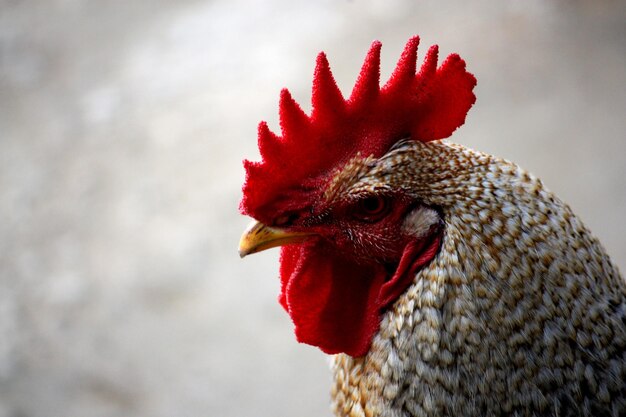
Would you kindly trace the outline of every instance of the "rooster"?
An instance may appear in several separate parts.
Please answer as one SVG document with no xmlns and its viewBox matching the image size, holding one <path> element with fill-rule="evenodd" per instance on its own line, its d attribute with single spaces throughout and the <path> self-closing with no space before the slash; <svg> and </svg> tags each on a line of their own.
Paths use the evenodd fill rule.
<svg viewBox="0 0 626 417">
<path fill-rule="evenodd" d="M 324 53 L 318 56 L 314 75 L 311 116 L 305 114 L 286 89 L 281 92 L 279 110 L 281 137 L 261 122 L 257 133 L 262 162 L 244 161 L 246 176 L 240 210 L 256 220 L 242 236 L 239 249 L 241 256 L 281 245 L 279 302 L 293 319 L 296 339 L 332 355 L 332 409 L 337 416 L 363 417 L 446 416 L 626 416 L 626 284 L 602 247 L 569 207 L 544 187 L 541 181 L 511 162 L 444 141 L 462 124 L 475 98 L 472 90 L 477 82 L 458 55 L 452 54 L 438 67 L 436 46 L 431 47 L 416 74 L 418 37 L 410 38 L 388 82 L 379 88 L 381 43 L 373 42 L 351 95 L 345 100 L 334 80 Z"/>
</svg>

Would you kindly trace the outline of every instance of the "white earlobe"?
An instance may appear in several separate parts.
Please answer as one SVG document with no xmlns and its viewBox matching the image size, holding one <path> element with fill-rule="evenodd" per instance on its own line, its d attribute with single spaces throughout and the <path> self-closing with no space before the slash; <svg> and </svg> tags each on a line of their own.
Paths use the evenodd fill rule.
<svg viewBox="0 0 626 417">
<path fill-rule="evenodd" d="M 416 237 L 422 237 L 427 235 L 432 226 L 438 224 L 439 220 L 439 214 L 434 210 L 425 206 L 421 206 L 416 208 L 406 216 L 402 227 L 405 232 Z"/>
</svg>

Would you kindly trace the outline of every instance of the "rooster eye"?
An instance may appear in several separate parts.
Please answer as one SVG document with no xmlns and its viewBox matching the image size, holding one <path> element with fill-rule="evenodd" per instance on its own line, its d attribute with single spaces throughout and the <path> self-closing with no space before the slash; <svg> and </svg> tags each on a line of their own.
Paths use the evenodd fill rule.
<svg viewBox="0 0 626 417">
<path fill-rule="evenodd" d="M 372 196 L 365 198 L 358 201 L 352 213 L 354 217 L 360 220 L 372 222 L 380 219 L 388 213 L 390 206 L 388 199 L 382 196 Z"/>
</svg>

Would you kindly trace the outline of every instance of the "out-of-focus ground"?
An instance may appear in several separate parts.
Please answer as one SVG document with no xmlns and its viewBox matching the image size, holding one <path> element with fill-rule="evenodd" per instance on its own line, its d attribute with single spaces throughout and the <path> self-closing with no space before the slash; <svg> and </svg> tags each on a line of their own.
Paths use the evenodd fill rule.
<svg viewBox="0 0 626 417">
<path fill-rule="evenodd" d="M 180 416 L 261 416 L 328 416 L 329 375 L 325 356 L 314 348 L 295 343 L 289 318 L 278 306 L 277 250 L 240 260 L 235 247 L 247 220 L 236 211 L 243 179 L 242 157 L 256 158 L 256 123 L 265 118 L 276 129 L 278 92 L 285 85 L 308 110 L 311 77 L 317 52 L 325 49 L 344 94 L 350 91 L 371 40 L 383 40 L 383 80 L 389 75 L 407 38 L 414 34 L 422 35 L 421 55 L 432 42 L 440 44 L 442 56 L 458 51 L 478 78 L 477 103 L 451 140 L 513 160 L 535 173 L 575 209 L 600 238 L 623 271 L 626 264 L 626 1 L 385 1 L 381 0 L 323 1 L 154 1 L 6 0 L 0 2 L 0 417 Z"/>
</svg>

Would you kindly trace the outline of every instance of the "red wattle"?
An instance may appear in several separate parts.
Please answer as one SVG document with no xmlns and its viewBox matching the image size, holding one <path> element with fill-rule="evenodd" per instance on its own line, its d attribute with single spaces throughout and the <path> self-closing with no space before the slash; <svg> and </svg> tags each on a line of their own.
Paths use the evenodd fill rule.
<svg viewBox="0 0 626 417">
<path fill-rule="evenodd" d="M 439 236 L 430 239 L 413 242 L 407 245 L 394 275 L 389 280 L 388 273 L 382 265 L 360 265 L 339 254 L 328 244 L 322 241 L 311 242 L 283 247 L 281 254 L 281 293 L 279 297 L 280 302 L 290 315 L 295 325 L 295 331 L 298 341 L 316 346 L 328 354 L 343 353 L 356 357 L 363 356 L 369 349 L 373 337 L 379 328 L 381 312 L 398 298 L 413 281 L 416 272 L 436 255 L 439 245 Z"/>
<path fill-rule="evenodd" d="M 438 251 L 440 244 L 440 235 L 434 235 L 431 237 L 423 240 L 411 241 L 405 248 L 398 266 L 392 278 L 383 285 L 380 292 L 379 301 L 380 307 L 384 308 L 393 303 L 406 289 L 413 281 L 417 272 L 426 264 L 432 260 Z"/>
<path fill-rule="evenodd" d="M 382 266 L 375 267 L 359 265 L 348 261 L 326 244 L 320 241 L 308 244 L 294 245 L 283 247 L 281 261 L 281 279 L 284 290 L 280 297 L 295 325 L 295 333 L 298 341 L 316 346 L 328 354 L 344 352 L 352 356 L 362 356 L 368 350 L 372 337 L 379 326 L 378 307 L 378 293 L 384 282 L 386 273 Z"/>
</svg>

